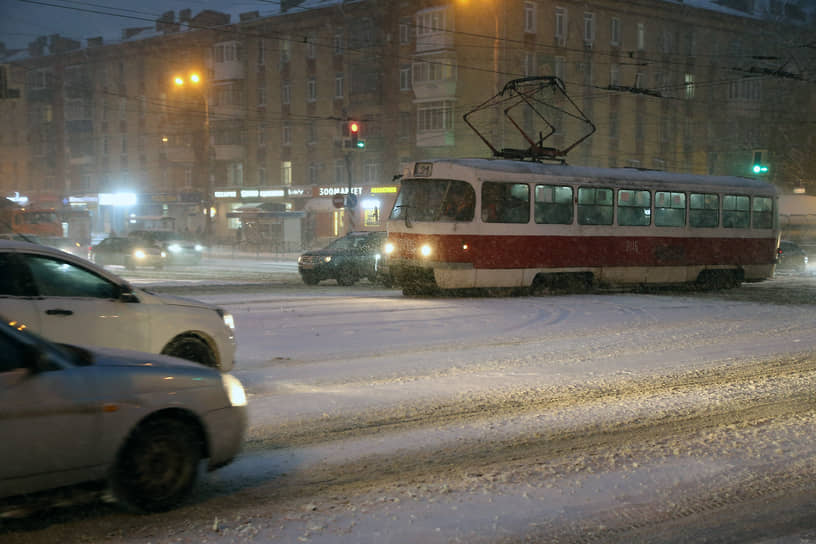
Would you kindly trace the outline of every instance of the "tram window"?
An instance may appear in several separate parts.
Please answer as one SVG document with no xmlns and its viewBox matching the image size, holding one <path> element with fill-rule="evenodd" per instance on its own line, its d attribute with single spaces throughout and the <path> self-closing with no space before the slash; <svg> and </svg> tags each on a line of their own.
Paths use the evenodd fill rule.
<svg viewBox="0 0 816 544">
<path fill-rule="evenodd" d="M 494 182 L 484 182 L 482 186 L 482 221 L 490 223 L 525 223 L 529 222 L 530 213 L 529 208 L 529 186 L 525 184 L 517 184 Z"/>
<path fill-rule="evenodd" d="M 681 227 L 685 225 L 685 213 L 686 197 L 685 193 L 675 192 L 659 191 L 655 193 L 655 215 L 654 222 L 656 226 L 663 227 Z"/>
<path fill-rule="evenodd" d="M 651 213 L 651 196 L 649 191 L 643 190 L 620 189 L 618 192 L 618 211 L 617 224 L 621 226 L 646 226 L 650 225 Z"/>
<path fill-rule="evenodd" d="M 749 200 L 749 196 L 739 195 L 723 195 L 723 202 L 722 223 L 724 228 L 748 228 L 750 223 Z"/>
<path fill-rule="evenodd" d="M 535 190 L 535 222 L 541 224 L 572 224 L 574 215 L 573 194 L 573 188 L 569 186 L 536 185 Z"/>
<path fill-rule="evenodd" d="M 584 225 L 611 225 L 613 221 L 613 190 L 608 188 L 583 187 L 579 187 L 578 192 L 578 223 Z"/>
<path fill-rule="evenodd" d="M 439 219 L 441 221 L 472 221 L 474 217 L 475 203 L 475 192 L 472 186 L 464 181 L 452 180 L 449 185 L 442 205 L 442 212 Z"/>
<path fill-rule="evenodd" d="M 689 197 L 689 226 L 699 228 L 712 228 L 719 226 L 719 196 L 716 194 L 703 194 L 691 193 Z"/>
<path fill-rule="evenodd" d="M 752 220 L 752 227 L 754 228 L 769 229 L 773 227 L 773 202 L 771 198 L 765 197 L 753 197 Z"/>
</svg>

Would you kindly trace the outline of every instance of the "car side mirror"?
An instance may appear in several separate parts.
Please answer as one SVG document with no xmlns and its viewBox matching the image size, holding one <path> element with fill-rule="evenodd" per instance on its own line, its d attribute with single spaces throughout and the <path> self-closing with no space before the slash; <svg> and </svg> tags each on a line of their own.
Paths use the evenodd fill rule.
<svg viewBox="0 0 816 544">
<path fill-rule="evenodd" d="M 129 287 L 124 285 L 120 287 L 120 291 L 119 300 L 126 303 L 138 303 L 140 302 L 138 298 L 135 293 L 133 293 Z"/>
</svg>

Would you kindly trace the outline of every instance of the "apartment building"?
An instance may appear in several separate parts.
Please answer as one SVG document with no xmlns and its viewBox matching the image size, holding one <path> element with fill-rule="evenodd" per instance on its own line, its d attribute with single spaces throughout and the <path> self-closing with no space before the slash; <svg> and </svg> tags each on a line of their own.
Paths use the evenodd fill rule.
<svg viewBox="0 0 816 544">
<path fill-rule="evenodd" d="M 232 240 L 239 225 L 253 225 L 243 234 L 284 249 L 311 244 L 354 228 L 383 229 L 398 183 L 395 178 L 408 161 L 443 156 L 490 156 L 491 150 L 462 118 L 518 77 L 557 76 L 576 107 L 593 123 L 596 132 L 568 153 L 567 162 L 595 166 L 623 166 L 713 174 L 749 175 L 756 160 L 772 165 L 762 176 L 786 189 L 815 175 L 805 152 L 813 137 L 802 114 L 816 110 L 803 54 L 813 20 L 794 3 L 738 0 L 520 1 L 456 0 L 448 2 L 286 2 L 273 13 L 169 12 L 149 28 L 124 29 L 121 42 L 106 44 L 95 38 L 82 43 L 56 37 L 34 43 L 29 51 L 7 54 L 4 60 L 25 75 L 19 99 L 0 102 L 15 128 L 0 139 L 0 172 L 16 172 L 14 181 L 3 178 L 3 190 L 90 208 L 98 231 L 124 229 L 133 218 L 167 217 L 176 230 L 202 231 L 214 240 Z M 564 100 L 553 97 L 541 109 L 544 119 L 527 108 L 512 109 L 510 116 L 528 135 L 548 134 L 544 144 L 562 149 L 581 136 L 588 126 L 574 121 Z M 500 107 L 473 114 L 473 124 L 498 149 L 529 146 Z M 349 147 L 348 125 L 357 120 L 364 148 Z M 351 193 L 358 205 L 334 208 L 333 195 Z M 800 175 L 789 174 L 795 160 Z"/>
</svg>

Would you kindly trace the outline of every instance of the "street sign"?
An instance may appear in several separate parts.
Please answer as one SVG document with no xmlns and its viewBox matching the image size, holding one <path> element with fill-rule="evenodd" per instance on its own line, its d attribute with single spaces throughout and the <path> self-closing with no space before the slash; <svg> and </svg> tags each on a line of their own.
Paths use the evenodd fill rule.
<svg viewBox="0 0 816 544">
<path fill-rule="evenodd" d="M 346 195 L 344 194 L 339 193 L 332 196 L 332 202 L 335 208 L 343 208 L 345 204 Z"/>
</svg>

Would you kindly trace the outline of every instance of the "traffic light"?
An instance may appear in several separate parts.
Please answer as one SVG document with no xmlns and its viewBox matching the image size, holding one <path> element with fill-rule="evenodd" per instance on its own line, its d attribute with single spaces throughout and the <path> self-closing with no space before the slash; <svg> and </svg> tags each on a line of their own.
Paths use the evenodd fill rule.
<svg viewBox="0 0 816 544">
<path fill-rule="evenodd" d="M 763 160 L 764 152 L 760 150 L 757 150 L 753 152 L 752 172 L 755 174 L 764 174 L 768 172 L 768 167 Z"/>
<path fill-rule="evenodd" d="M 355 148 L 358 147 L 359 141 L 359 136 L 360 124 L 356 121 L 349 121 L 348 126 L 349 135 L 351 139 L 351 147 Z"/>
</svg>

